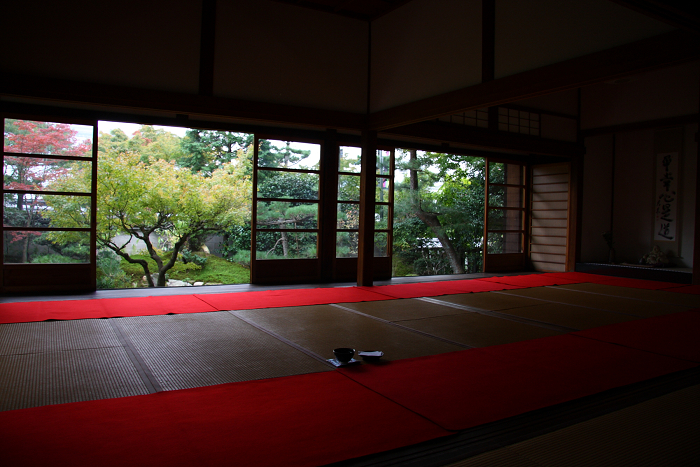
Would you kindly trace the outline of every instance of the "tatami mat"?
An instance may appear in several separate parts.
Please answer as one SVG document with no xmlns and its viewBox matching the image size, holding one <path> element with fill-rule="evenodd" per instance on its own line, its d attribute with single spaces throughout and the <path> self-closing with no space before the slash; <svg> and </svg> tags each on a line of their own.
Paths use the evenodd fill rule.
<svg viewBox="0 0 700 467">
<path fill-rule="evenodd" d="M 418 334 L 381 321 L 330 305 L 237 311 L 235 313 L 263 328 L 267 329 L 325 358 L 333 358 L 332 349 L 339 347 L 351 347 L 357 350 L 382 350 L 385 355 L 383 360 L 394 360 L 429 355 L 465 349 L 463 347 Z"/>
<path fill-rule="evenodd" d="M 424 301 L 417 299 L 398 299 L 389 301 L 345 303 L 338 304 L 344 307 L 352 309 L 387 321 L 398 322 L 404 320 L 416 319 L 447 315 L 464 313 L 465 311 L 453 307 L 441 305 Z"/>
<path fill-rule="evenodd" d="M 474 347 L 482 347 L 517 342 L 524 340 L 563 334 L 563 332 L 495 317 L 487 316 L 472 312 L 466 312 L 461 314 L 406 321 L 400 323 L 406 326 L 426 333 Z"/>
<path fill-rule="evenodd" d="M 491 311 L 542 304 L 541 300 L 519 296 L 508 295 L 496 292 L 483 292 L 481 293 L 476 293 L 449 295 L 437 297 L 438 300 L 453 303 L 464 306 L 476 308 Z"/>
<path fill-rule="evenodd" d="M 332 367 L 294 348 L 247 323 L 227 312 L 214 312 L 199 314 L 133 317 L 114 320 L 141 357 L 163 390 L 171 390 L 332 370 Z"/>
<path fill-rule="evenodd" d="M 668 304 L 662 304 L 629 298 L 592 294 L 559 287 L 545 287 L 504 291 L 499 293 L 521 297 L 526 297 L 579 306 L 621 313 L 641 317 L 649 317 L 685 311 L 691 307 Z"/>
<path fill-rule="evenodd" d="M 0 356 L 0 410 L 9 410 L 64 403 L 139 395 L 149 393 L 123 348 L 106 348 L 43 352 L 30 354 Z"/>
<path fill-rule="evenodd" d="M 700 386 L 693 386 L 648 401 L 506 447 L 451 464 L 449 467 L 481 467 L 502 466 L 543 467 L 558 466 L 583 467 L 594 466 L 681 466 L 695 467 L 700 459 L 700 426 L 697 421 L 700 414 Z"/>
<path fill-rule="evenodd" d="M 553 303 L 545 303 L 539 302 L 542 304 L 531 306 L 500 310 L 499 312 L 505 314 L 542 322 L 554 324 L 580 330 L 638 319 L 638 317 L 602 310 L 580 307 L 572 305 Z"/>
<path fill-rule="evenodd" d="M 6 324 L 0 325 L 0 355 L 7 355 L 69 350 L 114 347 L 121 346 L 113 330 L 107 320 L 75 320 L 71 321 L 39 322 Z"/>
<path fill-rule="evenodd" d="M 603 284 L 585 283 L 565 285 L 561 286 L 561 288 L 591 293 L 629 298 L 639 300 L 653 301 L 662 304 L 669 304 L 694 308 L 700 308 L 700 295 L 677 293 L 672 291 L 640 289 Z"/>
</svg>

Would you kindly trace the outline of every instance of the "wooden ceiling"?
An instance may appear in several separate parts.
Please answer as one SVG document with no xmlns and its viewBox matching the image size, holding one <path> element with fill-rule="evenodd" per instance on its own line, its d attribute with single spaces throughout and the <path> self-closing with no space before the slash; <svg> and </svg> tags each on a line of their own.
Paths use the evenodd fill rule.
<svg viewBox="0 0 700 467">
<path fill-rule="evenodd" d="M 684 0 L 610 0 L 616 3 L 677 27 L 695 33 L 700 33 L 700 2 Z M 297 6 L 367 21 L 371 21 L 378 18 L 407 3 L 412 0 L 272 0 L 278 2 Z"/>
<path fill-rule="evenodd" d="M 380 17 L 401 6 L 412 0 L 272 0 L 279 2 L 317 10 L 363 20 L 370 21 Z"/>
</svg>

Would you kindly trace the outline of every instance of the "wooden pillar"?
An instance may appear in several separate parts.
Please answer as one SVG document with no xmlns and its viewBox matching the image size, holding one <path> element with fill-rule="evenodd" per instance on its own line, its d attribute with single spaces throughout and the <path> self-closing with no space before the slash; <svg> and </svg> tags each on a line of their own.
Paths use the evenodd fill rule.
<svg viewBox="0 0 700 467">
<path fill-rule="evenodd" d="M 321 282 L 330 282 L 334 279 L 333 270 L 336 253 L 336 222 L 338 182 L 338 153 L 337 130 L 328 129 L 326 135 L 321 157 L 321 183 L 319 195 L 320 209 L 319 230 L 322 234 L 319 239 L 320 276 Z"/>
<path fill-rule="evenodd" d="M 700 202 L 700 187 L 697 185 L 700 184 L 700 127 L 695 136 L 695 140 L 697 144 L 696 177 L 695 215 L 694 238 L 693 266 L 692 283 L 696 285 L 700 285 Z M 700 102 L 699 104 L 699 121 L 700 119 Z"/>
<path fill-rule="evenodd" d="M 357 282 L 358 286 L 373 286 L 374 232 L 375 197 L 376 173 L 377 131 L 365 130 L 362 134 L 362 159 L 360 189 L 360 208 L 359 231 L 358 260 Z"/>
</svg>

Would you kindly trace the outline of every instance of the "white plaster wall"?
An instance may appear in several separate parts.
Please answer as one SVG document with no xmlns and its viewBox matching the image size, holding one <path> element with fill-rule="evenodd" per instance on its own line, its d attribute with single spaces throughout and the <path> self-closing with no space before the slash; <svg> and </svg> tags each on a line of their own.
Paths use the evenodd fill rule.
<svg viewBox="0 0 700 467">
<path fill-rule="evenodd" d="M 587 151 L 584 157 L 583 217 L 581 251 L 581 262 L 608 262 L 608 250 L 601 234 L 610 230 L 611 202 L 613 207 L 612 226 L 617 262 L 637 263 L 641 257 L 653 248 L 655 181 L 655 160 L 654 139 L 656 130 L 641 130 L 615 134 L 615 168 L 614 175 L 610 170 L 613 160 L 613 135 L 609 134 L 586 138 L 585 143 Z M 663 251 L 673 253 L 673 263 L 679 267 L 693 267 L 694 235 L 697 156 L 697 144 L 694 139 L 698 128 L 697 124 L 684 126 L 681 167 L 679 237 L 678 245 L 657 242 Z"/>
<path fill-rule="evenodd" d="M 200 1 L 176 0 L 121 0 L 117 2 L 105 2 L 81 0 L 63 0 L 54 2 L 42 1 L 10 1 L 2 3 L 2 26 L 0 30 L 0 41 L 3 45 L 3 54 L 0 66 L 3 71 L 54 78 L 182 92 L 197 92 L 198 86 L 201 10 Z"/>
<path fill-rule="evenodd" d="M 495 74 L 496 78 L 502 77 L 533 69 L 667 32 L 674 29 L 670 26 L 608 0 L 496 0 L 496 36 L 495 47 L 496 53 Z"/>
<path fill-rule="evenodd" d="M 603 238 L 602 233 L 610 231 L 612 188 L 612 157 L 613 135 L 601 135 L 585 139 L 586 152 L 584 159 L 582 218 L 581 262 L 589 262 L 602 263 L 608 261 L 609 254 L 607 245 Z"/>
<path fill-rule="evenodd" d="M 566 91 L 543 95 L 533 98 L 512 102 L 515 104 L 541 110 L 559 113 L 575 117 L 578 112 L 578 89 L 574 89 Z"/>
<path fill-rule="evenodd" d="M 654 132 L 651 130 L 620 133 L 616 135 L 615 176 L 613 234 L 617 256 L 617 262 L 637 263 L 642 256 L 651 250 L 654 217 L 655 195 L 654 172 Z"/>
<path fill-rule="evenodd" d="M 372 23 L 372 57 L 371 110 L 376 111 L 481 83 L 481 0 L 413 0 Z"/>
<path fill-rule="evenodd" d="M 231 0 L 217 3 L 217 22 L 214 95 L 265 102 L 365 113 L 367 108 L 368 54 L 368 24 L 363 21 L 266 0 Z"/>
<path fill-rule="evenodd" d="M 582 88 L 582 108 L 581 129 L 589 129 L 694 114 L 698 113 L 698 103 L 700 99 L 700 60 L 628 77 L 629 81 L 618 84 L 602 83 Z"/>
<path fill-rule="evenodd" d="M 677 262 L 683 267 L 693 267 L 695 215 L 697 215 L 696 204 L 696 192 L 698 184 L 697 174 L 698 145 L 695 139 L 698 129 L 698 124 L 684 126 L 684 135 L 683 152 L 684 156 L 681 167 L 682 173 L 681 187 L 683 195 L 682 203 L 680 207 L 682 212 L 681 235 Z"/>
</svg>

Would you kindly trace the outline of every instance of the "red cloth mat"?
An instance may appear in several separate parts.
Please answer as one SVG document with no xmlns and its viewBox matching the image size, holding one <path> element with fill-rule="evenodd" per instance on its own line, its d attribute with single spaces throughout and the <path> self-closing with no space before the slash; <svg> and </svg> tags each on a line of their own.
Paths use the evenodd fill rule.
<svg viewBox="0 0 700 467">
<path fill-rule="evenodd" d="M 694 363 L 571 335 L 562 335 L 509 344 L 391 362 L 385 365 L 364 365 L 340 370 L 347 376 L 449 430 L 461 430 L 502 419 L 669 373 L 693 367 Z"/>
<path fill-rule="evenodd" d="M 157 393 L 151 395 L 47 406 L 28 409 L 0 412 L 0 434 L 3 464 L 10 466 L 123 466 L 146 465 L 203 466 L 225 465 L 246 466 L 318 466 L 410 445 L 450 434 L 432 423 L 335 372 L 324 372 L 296 376 Z"/>
<path fill-rule="evenodd" d="M 527 274 L 529 275 L 507 276 L 493 277 L 477 279 L 480 281 L 493 282 L 523 287 L 536 287 L 562 285 L 586 282 L 585 280 L 580 280 L 546 274 Z"/>
<path fill-rule="evenodd" d="M 598 283 L 603 280 L 607 280 L 611 278 L 611 276 L 600 275 L 596 274 L 577 272 L 561 272 L 559 273 L 546 273 L 547 276 L 554 277 L 558 277 L 569 280 L 581 283 L 581 282 L 585 282 Z"/>
<path fill-rule="evenodd" d="M 21 302 L 0 304 L 0 323 L 10 323 L 40 321 L 52 319 L 57 320 L 87 319 L 153 315 L 208 312 L 218 310 L 192 295 L 171 296 L 131 297 L 126 298 L 48 301 Z"/>
<path fill-rule="evenodd" d="M 197 294 L 196 297 L 212 306 L 218 310 L 236 310 L 313 305 L 334 303 L 388 300 L 393 298 L 372 291 L 366 288 L 350 287 L 299 289 L 290 289 L 234 293 L 218 294 Z"/>
<path fill-rule="evenodd" d="M 544 275 L 555 277 L 559 277 L 570 280 L 577 280 L 577 282 L 586 282 L 624 287 L 656 290 L 667 289 L 672 290 L 678 287 L 683 287 L 683 284 L 667 282 L 648 280 L 629 278 L 574 272 L 566 273 L 549 273 Z"/>
<path fill-rule="evenodd" d="M 671 288 L 667 289 L 664 289 L 672 292 L 692 294 L 700 294 L 700 285 L 685 285 L 675 284 L 680 286 Z"/>
<path fill-rule="evenodd" d="M 673 290 L 674 288 L 684 286 L 676 283 L 657 281 L 617 277 L 609 277 L 609 280 L 602 280 L 596 283 L 607 285 L 612 285 L 622 287 L 635 288 L 653 290 L 659 290 L 664 289 Z"/>
<path fill-rule="evenodd" d="M 572 334 L 584 337 L 612 343 L 686 360 L 700 362 L 700 312 L 694 310 L 633 321 L 624 322 L 576 332 Z"/>
<path fill-rule="evenodd" d="M 408 298 L 427 297 L 454 294 L 514 289 L 521 288 L 517 286 L 503 284 L 482 282 L 478 280 L 457 280 L 455 281 L 446 281 L 422 283 L 387 285 L 383 286 L 363 287 L 358 288 L 394 298 Z"/>
</svg>

